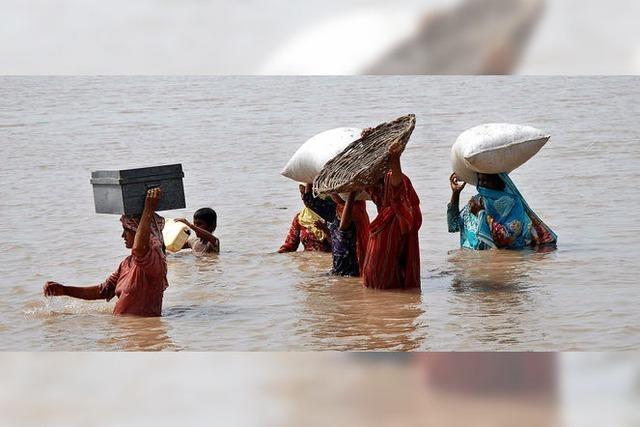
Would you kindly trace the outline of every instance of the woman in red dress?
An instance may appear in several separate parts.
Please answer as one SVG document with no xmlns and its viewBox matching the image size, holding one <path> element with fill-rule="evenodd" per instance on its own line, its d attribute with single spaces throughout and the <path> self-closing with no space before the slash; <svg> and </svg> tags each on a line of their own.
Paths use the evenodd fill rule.
<svg viewBox="0 0 640 427">
<path fill-rule="evenodd" d="M 390 168 L 378 185 L 367 189 L 378 210 L 378 215 L 370 225 L 370 235 L 362 273 L 364 287 L 382 289 L 398 288 L 403 289 L 420 288 L 420 263 L 418 231 L 422 223 L 422 218 L 419 199 L 409 179 L 402 172 L 400 160 L 403 148 L 398 142 L 389 147 Z"/>
<path fill-rule="evenodd" d="M 87 300 L 94 300 L 105 299 L 109 301 L 116 295 L 118 299 L 113 311 L 113 315 L 133 315 L 151 317 L 161 315 L 162 308 L 163 294 L 168 285 L 167 278 L 167 265 L 162 234 L 164 219 L 155 213 L 161 194 L 159 187 L 148 190 L 143 213 L 140 217 L 124 216 L 120 218 L 123 229 L 122 235 L 126 248 L 131 250 L 131 254 L 121 262 L 115 272 L 110 275 L 105 282 L 95 286 L 81 287 L 63 285 L 57 282 L 47 281 L 43 290 L 45 296 L 66 296 Z"/>
</svg>

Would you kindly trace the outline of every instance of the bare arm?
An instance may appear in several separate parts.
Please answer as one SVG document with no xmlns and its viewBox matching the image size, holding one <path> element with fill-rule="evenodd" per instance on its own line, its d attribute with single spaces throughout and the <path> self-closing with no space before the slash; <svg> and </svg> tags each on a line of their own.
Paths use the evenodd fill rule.
<svg viewBox="0 0 640 427">
<path fill-rule="evenodd" d="M 448 232 L 459 232 L 464 227 L 461 222 L 459 204 L 460 194 L 462 190 L 466 185 L 466 183 L 459 180 L 454 171 L 450 177 L 450 184 L 452 192 L 451 200 L 447 208 L 447 212 Z"/>
<path fill-rule="evenodd" d="M 49 281 L 44 284 L 43 292 L 45 296 L 66 296 L 86 300 L 93 300 L 104 299 L 104 296 L 101 294 L 99 286 L 78 287 L 72 286 L 66 286 L 56 282 Z"/>
<path fill-rule="evenodd" d="M 149 248 L 151 228 L 150 225 L 161 195 L 161 191 L 160 188 L 153 188 L 148 190 L 142 215 L 136 233 L 132 250 L 132 254 L 137 257 L 142 257 L 147 254 Z"/>
<path fill-rule="evenodd" d="M 454 172 L 450 177 L 450 184 L 452 192 L 451 201 L 451 205 L 455 207 L 459 210 L 459 202 L 460 194 L 463 189 L 466 185 L 466 182 L 460 181 Z"/>
<path fill-rule="evenodd" d="M 403 151 L 403 147 L 397 142 L 389 146 L 390 163 L 391 179 L 391 183 L 395 188 L 403 182 L 403 177 L 400 159 L 400 157 Z"/>
<path fill-rule="evenodd" d="M 217 238 L 213 234 L 206 230 L 202 228 L 198 227 L 184 218 L 179 218 L 174 221 L 183 223 L 186 225 L 196 233 L 197 237 L 207 241 L 214 245 L 217 243 Z"/>
<path fill-rule="evenodd" d="M 355 197 L 355 192 L 350 192 L 344 207 L 340 223 L 340 230 L 345 231 L 350 227 L 352 223 L 352 219 L 353 205 Z"/>
</svg>

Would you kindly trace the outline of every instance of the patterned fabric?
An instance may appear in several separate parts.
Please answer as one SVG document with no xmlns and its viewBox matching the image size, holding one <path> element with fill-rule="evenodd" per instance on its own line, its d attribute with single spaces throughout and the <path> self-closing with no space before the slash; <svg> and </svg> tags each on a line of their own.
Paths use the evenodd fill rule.
<svg viewBox="0 0 640 427">
<path fill-rule="evenodd" d="M 324 219 L 328 227 L 331 238 L 333 266 L 330 274 L 348 276 L 359 276 L 360 272 L 357 255 L 357 233 L 356 224 L 355 220 L 347 230 L 340 230 L 340 216 L 337 215 L 337 205 L 331 200 L 314 197 L 311 193 L 307 193 L 303 196 L 303 200 L 306 206 L 313 210 Z"/>
<path fill-rule="evenodd" d="M 499 191 L 478 187 L 479 194 L 473 197 L 461 212 L 456 212 L 456 208 L 449 204 L 447 210 L 449 232 L 460 232 L 461 247 L 480 250 L 492 248 L 521 249 L 527 247 L 556 244 L 557 236 L 535 213 L 528 205 L 507 174 L 499 174 L 505 185 L 505 191 Z M 478 205 L 481 209 L 477 216 L 471 213 L 472 205 Z"/>
<path fill-rule="evenodd" d="M 324 240 L 318 240 L 315 234 L 308 232 L 310 231 L 302 226 L 299 221 L 299 214 L 296 214 L 293 220 L 284 244 L 280 248 L 279 252 L 295 252 L 298 248 L 298 247 L 301 242 L 305 251 L 312 251 L 331 252 L 331 244 L 329 236 Z"/>
<path fill-rule="evenodd" d="M 457 207 L 449 203 L 447 207 L 447 219 L 449 232 L 460 232 L 460 243 L 461 247 L 470 249 L 481 250 L 486 249 L 486 245 L 477 238 L 478 224 L 478 217 L 472 213 L 470 208 L 471 202 L 460 211 L 458 211 Z M 481 196 L 477 195 L 473 198 L 478 198 Z"/>
<path fill-rule="evenodd" d="M 117 270 L 106 279 L 99 287 L 102 297 L 109 301 L 116 295 L 118 299 L 112 314 L 118 315 L 161 316 L 163 292 L 168 287 L 166 258 L 157 239 L 152 239 L 151 247 L 143 257 L 138 257 L 131 255 L 125 258 L 120 264 Z"/>
<path fill-rule="evenodd" d="M 531 223 L 530 234 L 531 232 L 532 245 L 536 246 L 551 245 L 557 245 L 557 236 L 555 232 L 539 218 L 537 214 L 532 210 L 511 179 L 506 173 L 501 173 L 500 176 L 505 183 L 506 191 L 510 194 L 519 199 Z"/>
<path fill-rule="evenodd" d="M 395 188 L 391 183 L 391 172 L 388 172 L 381 185 L 367 189 L 378 209 L 378 215 L 370 225 L 370 235 L 363 270 L 363 282 L 366 287 L 379 289 L 398 288 L 420 288 L 420 262 L 418 232 L 422 223 L 422 215 L 420 209 L 420 201 L 408 177 L 403 175 L 403 182 Z"/>
<path fill-rule="evenodd" d="M 219 239 L 215 238 L 215 245 L 208 241 L 200 238 L 192 230 L 192 232 L 187 241 L 188 244 L 192 251 L 196 255 L 203 255 L 215 253 L 220 253 L 220 246 Z"/>
<path fill-rule="evenodd" d="M 165 223 L 165 219 L 156 213 L 154 213 L 150 224 L 151 240 L 159 242 L 161 247 L 164 246 L 164 242 L 162 232 Z M 140 217 L 136 216 L 128 216 L 122 215 L 120 218 L 123 227 L 135 233 L 139 225 Z"/>
<path fill-rule="evenodd" d="M 315 237 L 316 240 L 321 241 L 327 240 L 329 237 L 326 232 L 322 229 L 317 227 L 316 223 L 323 220 L 317 213 L 310 209 L 305 206 L 298 215 L 298 221 L 301 227 L 302 227 Z"/>
</svg>

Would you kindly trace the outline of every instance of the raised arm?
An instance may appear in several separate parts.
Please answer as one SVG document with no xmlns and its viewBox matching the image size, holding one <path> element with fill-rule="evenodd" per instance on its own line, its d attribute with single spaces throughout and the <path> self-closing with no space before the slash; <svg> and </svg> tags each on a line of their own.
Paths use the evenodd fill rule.
<svg viewBox="0 0 640 427">
<path fill-rule="evenodd" d="M 451 199 L 450 203 L 459 211 L 459 202 L 460 194 L 466 185 L 466 182 L 459 180 L 455 172 L 450 175 L 450 184 L 452 192 Z"/>
<path fill-rule="evenodd" d="M 402 153 L 404 149 L 399 142 L 396 142 L 390 146 L 388 150 L 390 157 L 390 165 L 389 163 L 391 174 L 391 183 L 395 188 L 403 182 L 403 176 L 400 159 Z"/>
<path fill-rule="evenodd" d="M 177 222 L 181 222 L 186 225 L 195 232 L 198 238 L 205 240 L 215 246 L 217 243 L 217 238 L 213 234 L 206 230 L 197 226 L 189 221 L 185 218 L 178 218 L 174 220 Z"/>
<path fill-rule="evenodd" d="M 136 233 L 132 250 L 132 254 L 137 257 L 142 257 L 147 254 L 149 249 L 151 229 L 151 222 L 161 196 L 161 192 L 160 188 L 152 188 L 147 191 L 147 196 L 146 196 L 144 209 Z"/>
<path fill-rule="evenodd" d="M 353 206 L 355 198 L 355 192 L 348 193 L 349 194 L 344 207 L 340 223 L 340 230 L 345 231 L 351 226 L 352 222 L 352 218 Z"/>
<path fill-rule="evenodd" d="M 459 181 L 454 171 L 450 177 L 450 184 L 452 192 L 451 199 L 449 204 L 447 208 L 447 212 L 448 228 L 449 232 L 456 232 L 460 231 L 460 213 L 459 204 L 460 194 L 462 190 L 466 185 L 466 183 L 462 181 Z"/>
</svg>

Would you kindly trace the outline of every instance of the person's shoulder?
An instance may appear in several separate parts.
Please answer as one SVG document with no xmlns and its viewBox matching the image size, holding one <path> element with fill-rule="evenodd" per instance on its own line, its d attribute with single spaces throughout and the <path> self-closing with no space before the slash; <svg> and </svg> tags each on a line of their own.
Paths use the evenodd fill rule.
<svg viewBox="0 0 640 427">
<path fill-rule="evenodd" d="M 156 261 L 166 261 L 166 256 L 164 252 L 162 247 L 162 243 L 154 239 L 151 243 L 149 247 L 147 252 L 142 256 L 137 256 L 133 253 L 127 258 L 131 260 L 128 262 L 135 262 L 136 265 L 140 265 L 142 266 L 147 265 Z"/>
</svg>

